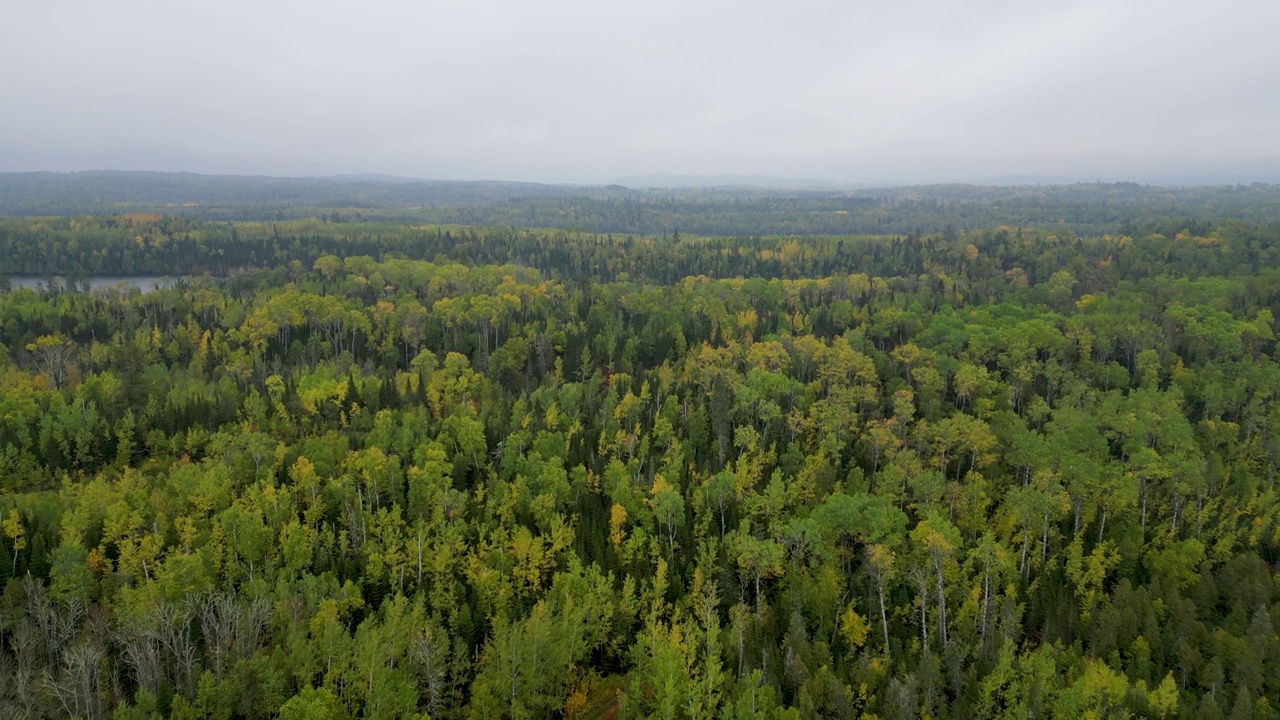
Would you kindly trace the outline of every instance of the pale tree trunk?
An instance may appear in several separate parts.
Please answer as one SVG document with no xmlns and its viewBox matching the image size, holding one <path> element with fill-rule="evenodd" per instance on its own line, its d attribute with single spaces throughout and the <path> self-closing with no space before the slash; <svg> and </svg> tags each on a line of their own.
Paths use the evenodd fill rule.
<svg viewBox="0 0 1280 720">
<path fill-rule="evenodd" d="M 939 636 L 941 644 L 944 650 L 948 642 L 947 623 L 947 618 L 944 581 L 942 570 L 940 557 L 935 556 L 934 560 L 936 575 L 938 595 L 939 613 Z"/>
<path fill-rule="evenodd" d="M 883 580 L 877 578 L 877 588 L 879 604 L 879 609 L 884 641 L 884 651 L 887 658 L 890 653 L 890 643 L 889 634 L 887 626 L 887 616 L 885 604 L 884 589 Z"/>
</svg>

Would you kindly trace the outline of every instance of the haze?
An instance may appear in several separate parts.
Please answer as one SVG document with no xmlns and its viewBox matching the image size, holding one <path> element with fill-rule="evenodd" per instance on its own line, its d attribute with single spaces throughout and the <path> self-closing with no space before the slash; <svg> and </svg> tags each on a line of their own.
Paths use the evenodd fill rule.
<svg viewBox="0 0 1280 720">
<path fill-rule="evenodd" d="M 1010 2 L 675 1 L 615 2 L 576 0 L 536 3 L 479 0 L 343 2 L 221 0 L 217 2 L 8 0 L 0 43 L 0 171 L 112 168 L 283 175 L 383 173 L 422 178 L 603 182 L 644 175 L 761 176 L 872 183 L 988 180 L 1012 175 L 1090 179 L 1245 181 L 1280 177 L 1280 47 L 1272 36 L 1280 21 L 1280 3 L 1263 0 L 1196 2 L 1185 0 Z"/>
</svg>

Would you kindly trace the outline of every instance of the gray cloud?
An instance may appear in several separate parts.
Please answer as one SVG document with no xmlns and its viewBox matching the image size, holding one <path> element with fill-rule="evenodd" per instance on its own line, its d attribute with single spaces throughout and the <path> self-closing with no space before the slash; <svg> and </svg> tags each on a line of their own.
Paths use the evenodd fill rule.
<svg viewBox="0 0 1280 720">
<path fill-rule="evenodd" d="M 509 0 L 309 0 L 222 0 L 197 4 L 170 0 L 8 0 L 0 41 L 0 170 L 118 168 L 278 174 L 377 172 L 436 178 L 601 181 L 645 173 L 752 174 L 869 182 L 968 180 L 1021 173 L 1141 179 L 1173 175 L 1280 176 L 1280 47 L 1270 36 L 1280 21 L 1280 4 L 1271 0 L 847 1 L 686 0 L 513 2 Z"/>
</svg>

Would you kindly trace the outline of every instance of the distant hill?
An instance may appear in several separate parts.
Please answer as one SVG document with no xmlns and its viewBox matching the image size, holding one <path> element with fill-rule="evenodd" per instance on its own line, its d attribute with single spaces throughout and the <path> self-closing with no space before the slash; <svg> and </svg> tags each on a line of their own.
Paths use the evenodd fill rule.
<svg viewBox="0 0 1280 720">
<path fill-rule="evenodd" d="M 123 171 L 94 171 L 70 173 L 0 173 L 0 214 L 51 214 L 115 212 L 132 210 L 216 206 L 352 208 L 427 207 L 449 204 L 480 204 L 519 198 L 616 197 L 630 194 L 625 188 L 576 186 L 515 182 L 483 181 L 466 182 L 419 180 L 378 175 L 353 175 L 323 178 L 213 175 Z"/>
<path fill-rule="evenodd" d="M 490 226 L 565 228 L 599 233 L 682 234 L 711 236 L 903 234 L 1000 226 L 1061 228 L 1083 234 L 1164 232 L 1228 220 L 1280 223 L 1280 185 L 1259 184 L 1186 187 L 1147 185 L 1134 182 L 1053 184 L 1020 183 L 1005 185 L 940 184 L 905 187 L 767 187 L 749 184 L 681 185 L 697 179 L 687 176 L 651 176 L 623 181 L 672 182 L 670 187 L 629 188 L 621 184 L 594 186 L 522 182 L 426 180 L 377 175 L 351 175 L 325 178 L 206 175 L 183 173 L 99 171 L 74 173 L 0 173 L 0 215 L 102 215 L 148 212 L 213 220 L 279 220 L 317 216 L 334 222 L 383 221 Z M 775 178 L 705 176 L 707 182 L 785 182 Z"/>
<path fill-rule="evenodd" d="M 615 182 L 619 185 L 637 189 L 676 188 L 742 188 L 765 189 L 849 189 L 857 186 L 833 182 L 829 180 L 806 178 L 795 178 L 742 174 L 727 174 L 705 175 L 659 173 L 618 178 Z"/>
</svg>

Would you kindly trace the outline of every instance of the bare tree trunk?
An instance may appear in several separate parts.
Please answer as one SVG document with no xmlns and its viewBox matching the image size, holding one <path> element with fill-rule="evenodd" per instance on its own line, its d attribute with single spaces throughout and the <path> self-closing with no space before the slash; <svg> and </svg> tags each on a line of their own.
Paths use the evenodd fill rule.
<svg viewBox="0 0 1280 720">
<path fill-rule="evenodd" d="M 135 620 L 119 626 L 116 631 L 117 642 L 121 647 L 121 657 L 132 672 L 138 688 L 154 694 L 158 693 L 164 675 L 163 658 L 163 649 L 159 629 L 150 623 Z M 150 620 L 155 621 L 154 615 Z"/>
<path fill-rule="evenodd" d="M 24 618 L 17 624 L 9 638 L 9 642 L 15 656 L 15 666 L 13 678 L 15 696 L 21 707 L 14 710 L 21 710 L 15 717 L 37 717 L 36 669 L 38 660 L 39 646 L 42 640 L 39 628 L 30 618 Z"/>
<path fill-rule="evenodd" d="M 445 671 L 446 638 L 442 638 L 439 632 L 428 626 L 420 637 L 416 638 L 411 650 L 412 657 L 417 666 L 418 676 L 421 680 L 428 713 L 432 715 L 438 714 L 444 699 Z"/>
<path fill-rule="evenodd" d="M 1049 518 L 1046 512 L 1043 518 L 1042 535 L 1042 568 L 1047 564 L 1047 537 L 1049 526 Z"/>
<path fill-rule="evenodd" d="M 46 675 L 45 686 L 57 699 L 65 713 L 71 717 L 98 718 L 103 716 L 100 704 L 101 682 L 101 667 L 104 657 L 103 652 L 95 646 L 87 643 L 75 646 L 65 653 L 62 671 L 57 678 Z"/>
<path fill-rule="evenodd" d="M 1019 572 L 1023 575 L 1024 579 L 1027 575 L 1027 568 L 1026 561 L 1029 544 L 1029 528 L 1024 528 L 1024 539 L 1022 545 L 1021 555 L 1019 563 Z"/>
<path fill-rule="evenodd" d="M 890 650 L 890 643 L 889 634 L 887 626 L 887 616 L 885 604 L 883 580 L 877 578 L 877 586 L 880 615 L 884 640 L 884 648 L 885 656 L 889 658 Z"/>
<path fill-rule="evenodd" d="M 944 580 L 942 570 L 940 557 L 935 556 L 934 561 L 936 573 L 939 609 L 939 636 L 942 647 L 945 649 L 948 643 L 947 619 Z"/>
<path fill-rule="evenodd" d="M 922 651 L 927 653 L 929 648 L 928 635 L 927 607 L 928 581 L 928 573 L 926 569 L 917 566 L 911 568 L 910 573 L 917 586 L 919 596 L 920 618 L 920 626 L 922 642 Z"/>
<path fill-rule="evenodd" d="M 162 603 L 156 610 L 157 622 L 162 644 L 170 659 L 171 677 L 174 687 L 179 692 L 190 696 L 194 691 L 194 673 L 196 649 L 190 635 L 190 624 L 193 616 L 190 605 L 181 609 L 176 606 Z"/>
<path fill-rule="evenodd" d="M 236 630 L 240 620 L 240 609 L 231 593 L 221 592 L 208 594 L 198 605 L 201 631 L 204 639 L 209 667 L 217 678 L 222 679 L 227 668 L 228 659 L 232 655 Z"/>
</svg>

